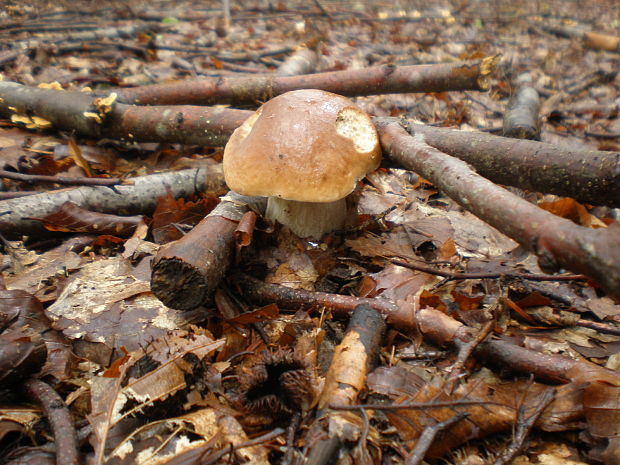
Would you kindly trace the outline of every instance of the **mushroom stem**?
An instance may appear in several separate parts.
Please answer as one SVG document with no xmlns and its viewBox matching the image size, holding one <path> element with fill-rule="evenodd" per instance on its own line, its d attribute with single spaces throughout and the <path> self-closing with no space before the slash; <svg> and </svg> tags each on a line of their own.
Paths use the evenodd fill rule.
<svg viewBox="0 0 620 465">
<path fill-rule="evenodd" d="M 340 229 L 344 229 L 347 217 L 347 206 L 345 198 L 332 202 L 303 202 L 273 197 L 269 197 L 266 212 L 266 218 L 272 221 L 276 221 L 288 227 L 296 234 L 300 237 L 318 240 L 326 233 Z"/>
</svg>

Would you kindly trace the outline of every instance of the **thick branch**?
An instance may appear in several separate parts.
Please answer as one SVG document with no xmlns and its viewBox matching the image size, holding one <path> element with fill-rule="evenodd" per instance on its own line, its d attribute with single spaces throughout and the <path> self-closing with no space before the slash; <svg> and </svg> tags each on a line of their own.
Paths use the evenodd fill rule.
<svg viewBox="0 0 620 465">
<path fill-rule="evenodd" d="M 42 193 L 20 198 L 0 201 L 0 233 L 6 235 L 29 234 L 41 233 L 44 229 L 39 221 L 32 220 L 28 218 L 42 218 L 58 210 L 65 202 L 70 201 L 83 208 L 99 212 L 126 215 L 138 213 L 146 213 L 154 209 L 158 198 L 164 196 L 169 192 L 175 197 L 182 197 L 207 191 L 220 190 L 224 186 L 222 173 L 218 165 L 207 169 L 191 169 L 132 178 L 133 185 L 120 185 L 113 188 L 100 186 L 85 186 Z"/>
<path fill-rule="evenodd" d="M 538 255 L 541 266 L 546 270 L 556 270 L 563 268 L 588 275 L 595 280 L 613 297 L 620 298 L 620 225 L 613 224 L 608 228 L 595 230 L 582 227 L 566 219 L 554 215 L 537 207 L 477 174 L 465 163 L 441 152 L 425 143 L 423 136 L 412 137 L 394 120 L 374 119 L 380 130 L 384 152 L 401 165 L 418 173 L 475 215 Z"/>
<path fill-rule="evenodd" d="M 215 108 L 192 106 L 159 107 L 136 106 L 114 103 L 109 113 L 100 114 L 95 104 L 96 99 L 91 95 L 81 92 L 34 88 L 7 81 L 0 83 L 0 115 L 9 118 L 16 114 L 22 116 L 37 116 L 48 121 L 57 129 L 76 132 L 80 135 L 99 139 L 104 137 L 141 142 L 162 142 L 192 144 L 210 146 L 224 145 L 230 135 L 252 112 L 246 111 L 233 111 L 223 108 Z"/>
<path fill-rule="evenodd" d="M 425 135 L 425 143 L 470 163 L 478 173 L 498 183 L 546 193 L 569 196 L 587 203 L 620 207 L 620 153 L 613 152 L 573 150 L 535 141 L 510 139 L 489 134 L 431 127 L 419 124 L 411 124 L 408 130 Z M 94 112 L 93 97 L 82 93 L 24 87 L 16 83 L 0 82 L 0 115 L 8 117 L 14 114 L 39 116 L 51 122 L 54 127 L 94 138 L 106 137 L 145 142 L 162 141 L 173 143 L 204 145 L 224 145 L 234 130 L 251 115 L 250 111 L 193 106 L 135 106 L 115 104 L 101 125 L 84 116 L 84 112 Z"/>
<path fill-rule="evenodd" d="M 411 124 L 408 129 L 413 133 L 423 135 L 426 143 L 444 152 L 463 160 L 472 165 L 479 174 L 498 183 L 535 191 L 573 197 L 587 203 L 620 207 L 620 153 L 616 152 L 590 151 L 576 150 L 530 140 L 516 140 L 479 132 L 468 132 L 450 129 L 432 127 L 420 124 Z"/>
<path fill-rule="evenodd" d="M 490 77 L 500 58 L 495 56 L 476 61 L 441 64 L 401 66 L 386 66 L 294 76 L 256 76 L 244 78 L 226 78 L 190 80 L 167 84 L 159 84 L 134 88 L 115 90 L 121 102 L 145 105 L 178 105 L 182 104 L 205 105 L 230 103 L 235 104 L 256 104 L 291 90 L 304 89 L 319 89 L 347 96 L 357 96 L 395 93 L 436 92 L 460 90 L 488 90 Z"/>
<path fill-rule="evenodd" d="M 195 308 L 205 303 L 212 293 L 216 289 L 231 263 L 236 241 L 234 234 L 241 219 L 250 206 L 256 207 L 260 199 L 246 197 L 230 192 L 213 211 L 180 240 L 167 244 L 159 250 L 153 261 L 153 269 L 151 277 L 151 290 L 163 303 L 172 308 L 185 310 Z"/>
</svg>

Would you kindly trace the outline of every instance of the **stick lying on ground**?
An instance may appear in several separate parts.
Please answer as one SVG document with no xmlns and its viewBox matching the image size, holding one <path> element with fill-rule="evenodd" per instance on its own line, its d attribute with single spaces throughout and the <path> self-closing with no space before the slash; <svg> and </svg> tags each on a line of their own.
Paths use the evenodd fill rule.
<svg viewBox="0 0 620 465">
<path fill-rule="evenodd" d="M 294 76 L 255 76 L 244 78 L 227 78 L 188 80 L 167 84 L 158 84 L 140 87 L 114 90 L 118 95 L 119 102 L 146 105 L 177 105 L 190 104 L 194 105 L 229 104 L 255 104 L 292 90 L 305 89 L 319 89 L 347 96 L 357 96 L 396 93 L 437 92 L 463 90 L 487 90 L 490 82 L 490 77 L 500 59 L 498 55 L 476 61 L 441 64 L 401 66 L 385 66 Z"/>
<path fill-rule="evenodd" d="M 509 139 L 488 134 L 433 127 L 420 124 L 411 124 L 409 128 L 424 135 L 428 144 L 471 164 L 479 174 L 498 183 L 541 192 L 572 197 L 583 202 L 620 208 L 620 154 L 613 152 L 573 150 L 535 141 Z M 195 106 L 134 106 L 115 103 L 101 124 L 83 114 L 95 111 L 92 96 L 82 93 L 32 88 L 9 82 L 0 82 L 0 115 L 10 117 L 14 114 L 40 116 L 60 130 L 74 131 L 83 136 L 116 138 L 141 142 L 166 142 L 212 146 L 225 144 L 234 130 L 254 112 L 249 111 Z"/>
<path fill-rule="evenodd" d="M 309 428 L 308 437 L 316 440 L 309 440 L 305 462 L 309 465 L 323 465 L 332 463 L 350 432 L 360 428 L 353 412 L 329 410 L 330 405 L 348 406 L 356 403 L 359 395 L 365 387 L 368 374 L 375 366 L 378 358 L 385 329 L 385 324 L 380 314 L 368 304 L 360 304 L 352 311 L 347 330 L 340 344 L 336 347 L 331 364 L 326 375 L 325 384 L 318 403 L 319 412 L 316 419 Z"/>
<path fill-rule="evenodd" d="M 539 114 L 540 102 L 538 92 L 532 87 L 528 85 L 524 85 L 518 89 L 514 96 L 509 103 L 507 110 L 504 116 L 502 136 L 518 139 L 523 139 L 540 140 L 540 127 Z"/>
<path fill-rule="evenodd" d="M 164 304 L 175 309 L 193 309 L 203 304 L 217 287 L 224 276 L 232 260 L 235 246 L 235 238 L 234 233 L 241 218 L 250 207 L 264 211 L 266 199 L 246 197 L 230 192 L 222 200 L 218 206 L 187 234 L 181 239 L 167 244 L 161 248 L 153 260 L 151 280 L 151 290 Z"/>
<path fill-rule="evenodd" d="M 417 310 L 409 308 L 401 308 L 391 300 L 379 298 L 365 298 L 288 288 L 284 286 L 262 282 L 247 275 L 234 275 L 233 280 L 245 298 L 257 303 L 276 303 L 279 307 L 297 310 L 301 308 L 324 308 L 341 318 L 347 317 L 357 305 L 367 304 L 381 313 L 391 326 L 406 333 L 419 330 L 427 341 L 440 346 L 451 345 L 458 347 L 467 344 L 477 336 L 477 331 L 440 311 L 429 307 Z M 517 345 L 509 339 L 496 339 L 490 338 L 478 345 L 473 353 L 481 362 L 493 364 L 517 373 L 531 374 L 542 380 L 565 383 L 570 382 L 580 383 L 595 380 L 603 380 L 609 384 L 620 385 L 620 374 L 616 371 L 605 368 L 585 360 L 574 360 L 566 356 L 543 353 Z"/>
<path fill-rule="evenodd" d="M 620 224 L 614 223 L 608 228 L 594 230 L 579 226 L 569 220 L 554 215 L 511 193 L 474 172 L 466 163 L 443 153 L 425 143 L 423 135 L 412 136 L 397 122 L 392 119 L 375 118 L 385 154 L 405 168 L 412 170 L 431 182 L 444 193 L 483 220 L 537 255 L 544 271 L 556 271 L 563 268 L 592 277 L 613 297 L 620 298 Z"/>
<path fill-rule="evenodd" d="M 33 234 L 44 231 L 42 223 L 28 218 L 42 218 L 58 210 L 65 202 L 70 201 L 84 208 L 104 213 L 126 214 L 143 213 L 154 210 L 158 197 L 165 196 L 169 192 L 177 198 L 209 191 L 221 191 L 225 186 L 221 169 L 218 164 L 207 169 L 191 169 L 132 178 L 133 185 L 118 185 L 113 188 L 101 186 L 85 186 L 37 194 L 23 198 L 0 201 L 0 233 L 4 235 Z"/>
<path fill-rule="evenodd" d="M 482 219 L 536 253 L 548 269 L 566 268 L 593 277 L 611 296 L 620 297 L 620 236 L 614 231 L 619 227 L 613 223 L 610 228 L 599 230 L 588 230 L 544 211 L 500 188 L 473 172 L 469 166 L 413 138 L 392 119 L 375 118 L 385 151 L 403 166 L 419 173 Z M 139 137 L 148 137 L 177 142 L 180 136 L 191 141 L 192 135 L 204 141 L 224 138 L 252 112 L 194 107 L 137 107 L 110 104 L 109 110 L 100 102 L 93 104 L 101 117 L 100 121 L 74 111 L 85 108 L 83 100 L 69 112 L 62 103 L 68 93 L 43 89 L 29 89 L 14 83 L 0 83 L 0 114 L 29 113 L 52 115 L 61 128 L 68 129 L 74 122 L 77 130 L 87 134 L 95 133 L 132 134 L 124 132 L 131 128 L 136 130 Z M 605 161 L 611 158 L 618 158 L 618 154 L 598 152 Z M 28 216 L 42 217 L 46 214 L 20 212 L 19 217 Z M 87 108 L 93 109 L 90 97 L 86 96 Z M 440 176 L 437 166 L 444 166 L 447 170 Z M 523 143 L 527 141 L 507 139 L 512 143 Z M 166 122 L 163 126 L 158 122 L 163 116 Z M 437 164 L 433 166 L 427 159 L 434 159 Z M 421 156 L 414 161 L 413 153 L 417 153 Z M 524 219 L 528 219 L 530 224 L 524 224 Z M 70 100 L 67 105 L 76 104 Z M 602 163 L 597 157 L 596 164 Z M 445 173 L 453 173 L 450 178 Z"/>
</svg>

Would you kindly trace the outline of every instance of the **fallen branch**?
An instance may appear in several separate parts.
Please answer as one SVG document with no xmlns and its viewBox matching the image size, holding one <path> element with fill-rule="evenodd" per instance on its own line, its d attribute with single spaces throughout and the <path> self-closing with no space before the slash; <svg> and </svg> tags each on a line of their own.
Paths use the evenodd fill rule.
<svg viewBox="0 0 620 465">
<path fill-rule="evenodd" d="M 177 105 L 190 104 L 194 105 L 229 104 L 256 104 L 291 90 L 304 89 L 319 89 L 347 96 L 357 96 L 396 93 L 437 92 L 460 90 L 488 90 L 491 75 L 500 59 L 497 55 L 477 61 L 427 65 L 393 66 L 385 66 L 294 76 L 256 76 L 240 78 L 229 78 L 188 80 L 167 84 L 158 84 L 133 88 L 113 90 L 118 94 L 119 102 L 144 105 Z"/>
<path fill-rule="evenodd" d="M 0 233 L 9 236 L 40 233 L 45 231 L 41 223 L 28 218 L 42 218 L 58 210 L 65 202 L 70 201 L 83 208 L 103 213 L 127 214 L 144 213 L 151 211 L 155 208 L 158 198 L 170 193 L 175 197 L 182 197 L 209 191 L 221 191 L 224 184 L 223 177 L 219 166 L 214 166 L 207 169 L 189 169 L 173 172 L 143 176 L 132 178 L 134 185 L 120 185 L 113 188 L 101 186 L 85 186 L 48 192 L 14 199 L 0 201 Z"/>
<path fill-rule="evenodd" d="M 468 416 L 467 412 L 459 412 L 449 419 L 439 422 L 431 426 L 426 427 L 418 439 L 415 447 L 407 457 L 405 461 L 405 465 L 418 465 L 422 463 L 435 438 L 439 433 L 444 431 Z"/>
<path fill-rule="evenodd" d="M 263 282 L 249 275 L 239 273 L 232 275 L 232 281 L 245 297 L 253 301 L 264 304 L 274 303 L 284 308 L 319 308 L 324 307 L 340 317 L 348 316 L 358 305 L 367 304 L 381 313 L 388 317 L 399 312 L 398 306 L 389 300 L 357 297 L 298 289 Z"/>
<path fill-rule="evenodd" d="M 523 139 L 540 140 L 540 125 L 539 116 L 540 102 L 538 93 L 532 86 L 524 85 L 518 89 L 514 96 L 509 103 L 504 118 L 502 136 L 518 139 Z"/>
<path fill-rule="evenodd" d="M 420 124 L 410 124 L 408 130 L 424 135 L 426 143 L 471 164 L 479 174 L 498 183 L 536 191 L 572 197 L 583 202 L 620 207 L 620 154 L 613 152 L 572 150 L 536 141 L 511 139 L 483 133 L 432 127 Z M 234 130 L 253 113 L 251 111 L 193 106 L 132 106 L 115 103 L 101 124 L 83 114 L 95 111 L 93 97 L 83 93 L 26 87 L 16 83 L 0 82 L 0 115 L 7 117 L 14 115 L 35 115 L 48 121 L 57 129 L 76 132 L 82 136 L 98 138 L 104 137 L 143 142 L 164 142 L 212 146 L 225 144 Z"/>
<path fill-rule="evenodd" d="M 309 74 L 315 72 L 318 62 L 318 56 L 315 50 L 303 47 L 285 60 L 283 64 L 279 66 L 276 72 L 276 76 L 292 76 Z"/>
<path fill-rule="evenodd" d="M 247 275 L 233 275 L 233 282 L 240 290 L 243 296 L 261 304 L 266 303 L 275 303 L 280 307 L 298 310 L 301 306 L 305 308 L 319 308 L 323 307 L 339 317 L 349 316 L 356 305 L 366 303 L 381 313 L 392 327 L 407 332 L 419 330 L 427 341 L 440 346 L 449 345 L 458 347 L 466 345 L 477 337 L 480 333 L 445 314 L 432 308 L 419 309 L 402 307 L 387 299 L 375 298 L 364 298 L 289 288 L 273 284 L 267 284 Z M 478 344 L 473 353 L 480 361 L 487 362 L 518 373 L 532 374 L 538 378 L 564 383 L 572 381 L 577 383 L 601 379 L 611 384 L 620 385 L 620 374 L 587 361 L 577 360 L 562 356 L 545 354 L 519 346 L 506 339 L 491 339 Z"/>
<path fill-rule="evenodd" d="M 19 173 L 5 170 L 0 170 L 0 178 L 10 179 L 30 183 L 45 182 L 68 185 L 81 185 L 114 186 L 122 183 L 122 180 L 118 178 L 83 177 L 50 176 L 46 175 L 36 175 Z"/>
<path fill-rule="evenodd" d="M 77 438 L 71 415 L 62 398 L 47 384 L 39 380 L 32 379 L 24 383 L 24 387 L 29 396 L 39 404 L 43 409 L 50 423 L 56 446 L 56 463 L 59 465 L 79 465 L 81 462 L 78 451 Z"/>
<path fill-rule="evenodd" d="M 616 386 L 620 386 L 620 373 L 584 360 L 576 360 L 560 355 L 542 353 L 516 345 L 507 339 L 489 339 L 479 344 L 474 351 L 475 357 L 479 360 L 517 373 L 530 374 L 542 380 L 557 383 L 587 383 L 597 380 Z M 458 347 L 465 345 L 476 338 L 477 332 L 438 310 L 427 307 L 416 312 L 416 319 L 420 331 L 426 340 L 438 345 L 450 345 Z"/>
<path fill-rule="evenodd" d="M 357 402 L 358 395 L 365 388 L 367 375 L 375 366 L 381 346 L 385 324 L 380 314 L 368 304 L 363 304 L 356 307 L 352 313 L 346 332 L 340 344 L 336 347 L 331 364 L 326 375 L 325 384 L 318 403 L 319 413 L 316 421 L 309 427 L 308 438 L 319 438 L 308 445 L 305 463 L 309 465 L 322 465 L 332 462 L 346 438 L 354 431 L 359 430 L 359 422 L 353 413 L 344 411 L 330 411 L 329 404 L 351 405 Z"/>
<path fill-rule="evenodd" d="M 563 268 L 588 275 L 600 284 L 610 296 L 620 298 L 620 225 L 612 223 L 608 228 L 594 230 L 582 227 L 566 219 L 554 215 L 537 207 L 477 174 L 464 162 L 445 154 L 423 142 L 424 136 L 411 137 L 395 120 L 375 118 L 375 122 L 378 126 L 384 153 L 402 166 L 416 172 L 481 219 L 521 244 L 538 256 L 540 264 L 544 271 L 556 271 Z"/>
<path fill-rule="evenodd" d="M 433 127 L 420 124 L 412 124 L 407 128 L 413 133 L 423 135 L 425 143 L 469 163 L 481 175 L 498 183 L 535 191 L 571 197 L 586 203 L 616 207 L 620 207 L 620 153 L 614 152 L 576 150 L 530 140 L 516 140 L 479 132 L 469 132 L 451 129 Z"/>
<path fill-rule="evenodd" d="M 253 112 L 194 106 L 133 106 L 111 102 L 109 109 L 97 108 L 98 100 L 91 95 L 81 92 L 34 88 L 7 81 L 0 83 L 0 116 L 10 118 L 17 114 L 22 118 L 33 115 L 45 120 L 43 128 L 49 127 L 49 122 L 56 129 L 74 132 L 80 135 L 95 138 L 113 138 L 130 141 L 143 142 L 150 141 L 215 146 L 224 145 L 230 135 Z M 32 126 L 36 127 L 37 123 L 31 122 Z"/>
<path fill-rule="evenodd" d="M 161 248 L 153 260 L 151 280 L 151 290 L 164 304 L 172 308 L 186 310 L 195 308 L 205 303 L 225 275 L 232 260 L 236 242 L 235 233 L 239 222 L 248 208 L 258 208 L 264 210 L 263 199 L 246 197 L 230 192 L 213 211 L 181 239 L 167 244 Z"/>
</svg>

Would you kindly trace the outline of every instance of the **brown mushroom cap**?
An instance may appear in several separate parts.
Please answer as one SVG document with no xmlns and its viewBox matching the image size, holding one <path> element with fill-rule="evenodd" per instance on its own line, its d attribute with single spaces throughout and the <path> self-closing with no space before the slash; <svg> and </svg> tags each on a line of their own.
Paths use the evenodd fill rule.
<svg viewBox="0 0 620 465">
<path fill-rule="evenodd" d="M 378 167 L 381 156 L 378 135 L 370 118 L 347 98 L 328 92 L 310 89 L 293 91 L 278 96 L 263 105 L 234 132 L 225 148 L 223 164 L 226 182 L 229 188 L 243 195 L 275 197 L 305 202 L 331 202 L 343 198 L 353 191 L 358 180 Z"/>
</svg>

